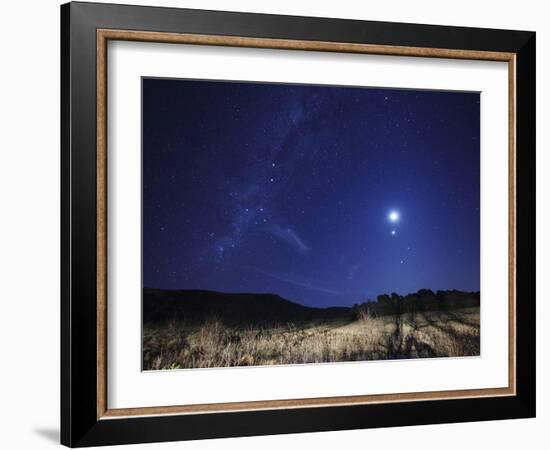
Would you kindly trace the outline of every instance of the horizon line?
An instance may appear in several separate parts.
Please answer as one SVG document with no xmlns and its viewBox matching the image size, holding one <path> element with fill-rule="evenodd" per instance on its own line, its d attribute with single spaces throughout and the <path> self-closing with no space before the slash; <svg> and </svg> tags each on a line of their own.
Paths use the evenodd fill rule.
<svg viewBox="0 0 550 450">
<path fill-rule="evenodd" d="M 142 286 L 142 290 L 149 289 L 149 290 L 170 291 L 194 291 L 207 292 L 228 295 L 270 295 L 279 297 L 284 300 L 306 307 L 324 309 L 337 307 L 350 308 L 355 305 L 359 305 L 371 302 L 378 303 L 378 296 L 387 295 L 391 297 L 394 293 L 404 298 L 410 295 L 418 294 L 422 290 L 431 291 L 434 295 L 438 292 L 450 292 L 454 291 L 463 293 L 476 294 L 480 294 L 480 289 L 476 290 L 463 290 L 454 288 L 450 289 L 439 289 L 421 288 L 414 292 L 410 292 L 406 294 L 401 294 L 394 292 L 377 294 L 374 298 L 366 298 L 365 300 L 352 303 L 347 306 L 341 304 L 325 306 L 311 306 L 308 304 L 293 300 L 288 299 L 287 297 L 277 293 L 271 292 L 257 292 L 235 291 L 223 291 L 211 289 L 187 288 L 163 288 L 146 286 Z"/>
</svg>

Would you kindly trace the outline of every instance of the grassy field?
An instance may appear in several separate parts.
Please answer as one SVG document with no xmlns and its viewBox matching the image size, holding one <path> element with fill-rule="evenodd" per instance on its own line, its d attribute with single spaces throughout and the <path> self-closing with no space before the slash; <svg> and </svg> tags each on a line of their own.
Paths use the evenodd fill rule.
<svg viewBox="0 0 550 450">
<path fill-rule="evenodd" d="M 249 327 L 230 326 L 215 318 L 208 319 L 199 325 L 176 320 L 160 323 L 143 325 L 143 369 L 148 370 L 290 364 L 437 357 L 475 356 L 480 354 L 479 306 L 441 311 L 430 311 L 376 316 L 363 311 L 356 320 L 335 319 L 273 326 Z"/>
</svg>

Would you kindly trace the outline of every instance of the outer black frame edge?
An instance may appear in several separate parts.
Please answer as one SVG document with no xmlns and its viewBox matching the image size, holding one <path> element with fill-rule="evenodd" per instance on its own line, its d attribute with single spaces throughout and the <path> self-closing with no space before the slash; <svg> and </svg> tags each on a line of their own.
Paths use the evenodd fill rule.
<svg viewBox="0 0 550 450">
<path fill-rule="evenodd" d="M 516 89 L 517 93 L 516 108 L 516 196 L 517 200 L 516 219 L 516 263 L 517 267 L 516 294 L 517 335 L 516 340 L 517 353 L 516 364 L 517 393 L 534 417 L 536 412 L 536 273 L 535 269 L 536 259 L 536 224 L 535 220 L 536 206 L 536 173 L 535 169 L 536 157 L 535 151 L 536 147 L 536 34 L 531 32 L 528 40 L 517 52 Z"/>
<path fill-rule="evenodd" d="M 68 445 L 70 441 L 71 418 L 70 397 L 70 294 L 70 207 L 69 203 L 70 181 L 70 78 L 69 64 L 70 56 L 70 28 L 69 5 L 61 7 L 61 36 L 60 43 L 61 65 L 61 96 L 60 101 L 61 123 L 60 135 L 61 147 L 60 163 L 61 183 L 60 187 L 61 197 L 61 215 L 60 220 L 61 226 L 60 247 L 61 259 L 60 283 L 61 299 L 61 315 L 60 319 L 61 327 L 60 333 L 61 339 L 60 378 L 61 386 L 61 443 Z"/>
<path fill-rule="evenodd" d="M 61 6 L 61 431 L 61 443 L 72 447 L 306 432 L 535 417 L 535 405 L 535 33 L 529 32 L 315 18 L 87 3 L 70 3 Z M 276 410 L 128 418 L 96 420 L 96 266 L 96 28 L 108 28 L 332 41 L 512 52 L 517 53 L 517 299 L 517 396 L 503 397 Z"/>
</svg>

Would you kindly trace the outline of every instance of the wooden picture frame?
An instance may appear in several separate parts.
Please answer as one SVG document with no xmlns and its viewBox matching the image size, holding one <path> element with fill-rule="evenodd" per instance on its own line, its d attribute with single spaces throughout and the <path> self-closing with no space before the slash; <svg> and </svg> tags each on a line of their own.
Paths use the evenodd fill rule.
<svg viewBox="0 0 550 450">
<path fill-rule="evenodd" d="M 85 3 L 76 2 L 61 6 L 61 117 L 62 121 L 61 190 L 62 213 L 61 348 L 61 442 L 69 446 L 84 446 L 302 432 L 530 417 L 535 414 L 535 33 L 528 32 L 222 12 Z M 106 159 L 107 149 L 107 43 L 115 40 L 351 53 L 498 61 L 507 62 L 509 74 L 509 291 L 509 384 L 504 388 L 258 401 L 120 409 L 109 408 L 107 401 L 107 221 Z"/>
</svg>

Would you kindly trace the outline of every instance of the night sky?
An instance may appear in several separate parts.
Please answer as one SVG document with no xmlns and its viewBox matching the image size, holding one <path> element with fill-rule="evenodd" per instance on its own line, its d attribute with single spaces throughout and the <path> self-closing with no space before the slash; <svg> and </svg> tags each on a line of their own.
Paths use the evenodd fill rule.
<svg viewBox="0 0 550 450">
<path fill-rule="evenodd" d="M 480 141 L 479 93 L 367 88 L 158 79 L 145 79 L 143 88 L 143 287 L 174 289 L 206 289 L 227 292 L 276 293 L 289 300 L 311 306 L 353 305 L 386 293 L 408 294 L 421 288 L 438 289 L 480 290 Z"/>
</svg>

